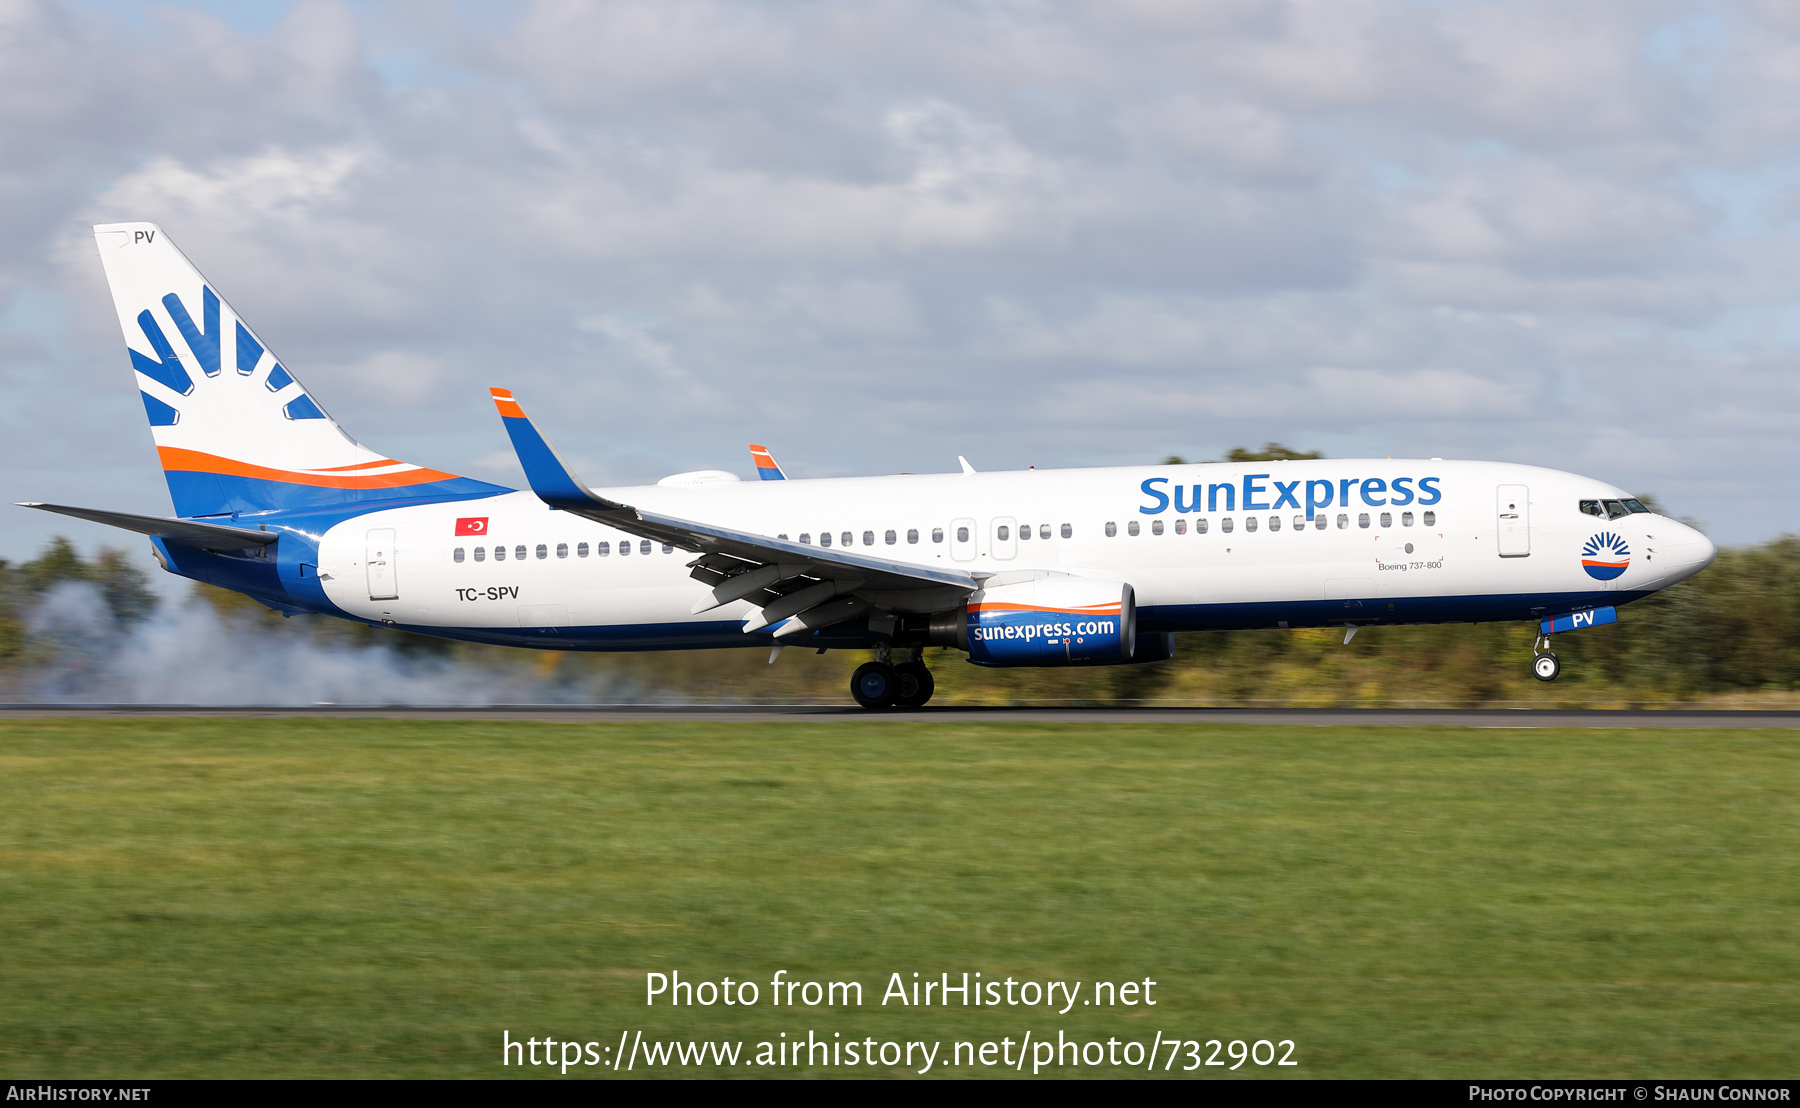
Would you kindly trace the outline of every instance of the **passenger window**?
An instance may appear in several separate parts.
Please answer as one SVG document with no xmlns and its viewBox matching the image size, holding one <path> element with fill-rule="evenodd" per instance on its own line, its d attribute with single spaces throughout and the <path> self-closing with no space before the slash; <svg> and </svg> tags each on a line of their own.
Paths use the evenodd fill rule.
<svg viewBox="0 0 1800 1108">
<path fill-rule="evenodd" d="M 647 555 L 651 553 L 652 542 L 646 539 L 639 542 L 639 555 Z"/>
<path fill-rule="evenodd" d="M 1314 523 L 1315 529 L 1320 530 L 1327 529 L 1328 517 L 1322 513 L 1316 516 Z"/>
<path fill-rule="evenodd" d="M 1279 516 L 1272 515 L 1269 519 L 1268 523 L 1270 532 L 1278 532 L 1281 528 L 1281 521 Z"/>
<path fill-rule="evenodd" d="M 1027 524 L 1019 526 L 1019 537 L 1021 541 L 1029 541 L 1032 537 L 1032 529 L 1031 525 Z"/>
<path fill-rule="evenodd" d="M 862 538 L 863 545 L 868 546 L 874 545 L 875 539 L 873 531 L 864 531 Z"/>
<path fill-rule="evenodd" d="M 778 540 L 784 541 L 788 540 L 788 533 L 780 533 L 776 536 Z"/>
<path fill-rule="evenodd" d="M 1128 535 L 1134 537 L 1139 536 L 1141 532 L 1139 521 L 1133 520 L 1128 522 L 1127 529 Z"/>
<path fill-rule="evenodd" d="M 1430 527 L 1435 526 L 1436 520 L 1436 512 L 1428 510 L 1422 513 L 1422 522 L 1425 526 Z"/>
<path fill-rule="evenodd" d="M 1175 521 L 1174 528 L 1175 534 L 1180 535 L 1186 534 L 1187 530 L 1187 520 L 1184 518 L 1179 518 Z"/>
<path fill-rule="evenodd" d="M 603 557 L 609 556 L 611 549 L 611 545 L 609 541 L 603 541 L 595 543 L 595 550 L 596 556 Z"/>
<path fill-rule="evenodd" d="M 1108 521 L 1104 526 L 1104 532 L 1107 537 L 1116 537 L 1117 533 L 1117 526 L 1115 522 Z"/>
<path fill-rule="evenodd" d="M 1232 517 L 1222 517 L 1221 524 L 1221 529 L 1223 533 L 1232 533 L 1234 525 Z"/>
<path fill-rule="evenodd" d="M 832 546 L 832 535 L 828 532 L 821 532 L 819 536 L 819 545 L 823 547 L 828 547 Z"/>
<path fill-rule="evenodd" d="M 811 538 L 810 533 L 804 533 L 804 532 L 799 535 L 798 543 L 810 545 L 811 543 Z"/>
<path fill-rule="evenodd" d="M 1579 509 L 1581 513 L 1600 518 L 1605 518 L 1606 514 L 1604 508 L 1599 500 L 1579 500 Z"/>
<path fill-rule="evenodd" d="M 621 540 L 618 545 L 619 555 L 622 557 L 630 555 L 632 551 L 630 540 Z"/>
<path fill-rule="evenodd" d="M 569 550 L 567 543 L 558 543 L 556 550 L 556 554 L 559 559 L 567 559 Z"/>
<path fill-rule="evenodd" d="M 845 531 L 840 534 L 841 545 L 848 548 L 854 544 L 854 537 L 852 532 Z"/>
<path fill-rule="evenodd" d="M 931 541 L 935 544 L 944 542 L 944 533 L 942 528 L 934 528 L 931 533 Z"/>
<path fill-rule="evenodd" d="M 1358 527 L 1365 529 L 1369 527 L 1371 522 L 1369 513 L 1360 513 L 1358 519 Z"/>
<path fill-rule="evenodd" d="M 474 550 L 474 561 L 478 563 L 484 561 L 486 556 L 486 548 L 477 546 Z"/>
<path fill-rule="evenodd" d="M 1297 532 L 1305 530 L 1306 524 L 1306 519 L 1304 515 L 1297 515 L 1293 517 L 1292 526 Z"/>
<path fill-rule="evenodd" d="M 1038 535 L 1041 540 L 1049 540 L 1051 537 L 1051 527 L 1047 524 L 1043 524 L 1039 526 Z"/>
<path fill-rule="evenodd" d="M 1205 518 L 1200 518 L 1195 520 L 1194 528 L 1196 534 L 1207 534 L 1209 527 L 1209 521 Z"/>
<path fill-rule="evenodd" d="M 1258 528 L 1258 524 L 1257 517 L 1251 516 L 1246 518 L 1245 528 L 1247 532 L 1255 532 Z"/>
<path fill-rule="evenodd" d="M 494 560 L 498 562 L 506 560 L 507 551 L 505 547 L 497 545 L 494 549 Z"/>
<path fill-rule="evenodd" d="M 548 552 L 548 547 L 544 544 L 538 544 L 536 547 L 536 557 L 540 560 L 546 559 Z"/>
<path fill-rule="evenodd" d="M 453 550 L 453 562 L 459 564 L 463 563 L 465 559 L 465 548 L 458 547 Z"/>
<path fill-rule="evenodd" d="M 1414 512 L 1408 511 L 1401 514 L 1401 522 L 1403 527 L 1412 527 L 1414 524 Z"/>
<path fill-rule="evenodd" d="M 998 541 L 1004 542 L 1008 540 L 1010 536 L 1010 527 L 1001 524 L 996 530 L 996 537 Z"/>
<path fill-rule="evenodd" d="M 885 532 L 884 539 L 886 545 L 895 545 L 897 542 L 897 535 L 895 531 L 890 529 Z"/>
<path fill-rule="evenodd" d="M 916 529 L 908 529 L 907 534 L 907 544 L 912 545 L 917 544 L 920 540 L 920 532 Z"/>
<path fill-rule="evenodd" d="M 956 533 L 956 542 L 963 543 L 970 541 L 970 535 L 968 527 L 958 527 Z"/>
<path fill-rule="evenodd" d="M 590 548 L 588 543 L 584 542 L 578 544 L 576 549 L 577 557 L 581 558 L 585 558 L 589 556 Z"/>
<path fill-rule="evenodd" d="M 666 554 L 670 554 L 674 552 L 674 546 L 670 544 L 663 544 L 662 549 L 662 553 Z"/>
<path fill-rule="evenodd" d="M 1164 523 L 1160 518 L 1152 522 L 1151 528 L 1154 535 L 1162 535 L 1164 532 Z"/>
<path fill-rule="evenodd" d="M 1336 524 L 1339 529 L 1347 529 L 1349 525 L 1349 518 L 1347 514 L 1340 513 L 1337 517 L 1337 522 Z"/>
<path fill-rule="evenodd" d="M 515 546 L 513 553 L 515 560 L 525 560 L 527 556 L 527 548 L 523 544 Z"/>
<path fill-rule="evenodd" d="M 1072 536 L 1072 525 L 1068 523 L 1063 523 L 1060 528 L 1060 534 L 1063 539 L 1070 539 Z"/>
<path fill-rule="evenodd" d="M 1380 525 L 1383 529 L 1392 527 L 1392 514 L 1389 512 L 1383 512 L 1380 516 Z"/>
</svg>

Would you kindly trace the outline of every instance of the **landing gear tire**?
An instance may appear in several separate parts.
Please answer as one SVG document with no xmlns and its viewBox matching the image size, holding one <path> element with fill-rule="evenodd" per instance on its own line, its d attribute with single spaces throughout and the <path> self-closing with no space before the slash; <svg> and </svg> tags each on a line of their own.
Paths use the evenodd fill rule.
<svg viewBox="0 0 1800 1108">
<path fill-rule="evenodd" d="M 851 690 L 853 697 L 860 706 L 871 709 L 892 708 L 901 690 L 901 680 L 894 666 L 883 662 L 876 661 L 863 664 L 855 670 L 851 680 Z"/>
<path fill-rule="evenodd" d="M 1540 681 L 1547 682 L 1555 681 L 1560 672 L 1560 662 L 1555 654 L 1546 652 L 1537 655 L 1532 662 L 1532 668 L 1533 676 Z"/>
<path fill-rule="evenodd" d="M 896 706 L 902 708 L 918 708 L 927 703 L 935 691 L 935 681 L 928 668 L 921 662 L 914 661 L 902 663 L 895 667 L 898 678 L 898 694 L 895 701 Z"/>
</svg>

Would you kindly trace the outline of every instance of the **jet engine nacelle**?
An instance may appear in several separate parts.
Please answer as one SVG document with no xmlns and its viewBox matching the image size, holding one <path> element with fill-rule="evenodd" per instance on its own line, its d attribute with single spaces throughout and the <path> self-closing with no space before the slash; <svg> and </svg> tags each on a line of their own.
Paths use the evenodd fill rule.
<svg viewBox="0 0 1800 1108">
<path fill-rule="evenodd" d="M 973 593 L 964 609 L 933 619 L 934 640 L 950 642 L 968 650 L 972 663 L 994 666 L 1043 666 L 1120 664 L 1132 661 L 1135 645 L 1135 601 L 1130 584 L 1065 577 L 1018 582 L 984 589 Z"/>
</svg>

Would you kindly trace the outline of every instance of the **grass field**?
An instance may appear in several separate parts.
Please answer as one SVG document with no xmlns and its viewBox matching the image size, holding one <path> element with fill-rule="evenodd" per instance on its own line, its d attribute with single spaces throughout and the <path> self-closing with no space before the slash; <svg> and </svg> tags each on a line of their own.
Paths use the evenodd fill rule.
<svg viewBox="0 0 1800 1108">
<path fill-rule="evenodd" d="M 778 1040 L 778 1035 L 974 1042 L 1063 1033 L 1082 1040 L 1295 1040 L 1298 1068 L 1243 1068 L 1235 1076 L 1791 1076 L 1800 1005 L 1800 750 L 1787 732 L 1344 729 L 1159 725 L 583 724 L 223 720 L 59 721 L 0 724 L 0 1077 L 500 1076 L 500 1034 L 616 1043 L 625 1029 L 658 1039 Z M 1155 979 L 1156 1008 L 906 1008 L 878 1003 L 894 972 L 1091 981 Z M 760 982 L 757 1007 L 644 1007 L 646 970 Z M 797 978 L 862 981 L 862 1008 L 771 1008 L 767 983 L 777 969 Z M 908 1071 L 898 1067 L 784 1070 L 824 1076 Z M 1111 1066 L 1047 1071 L 1079 1076 L 1125 1076 Z M 634 1077 L 706 1072 L 637 1065 Z M 939 1076 L 1011 1071 L 942 1068 Z"/>
</svg>

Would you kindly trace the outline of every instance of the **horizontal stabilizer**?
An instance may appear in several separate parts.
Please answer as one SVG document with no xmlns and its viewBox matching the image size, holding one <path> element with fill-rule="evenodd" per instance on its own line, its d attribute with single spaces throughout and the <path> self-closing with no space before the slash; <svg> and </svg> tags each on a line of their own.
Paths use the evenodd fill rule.
<svg viewBox="0 0 1800 1108">
<path fill-rule="evenodd" d="M 19 505 L 82 519 L 211 550 L 253 549 L 273 543 L 280 537 L 277 533 L 251 530 L 241 527 L 32 502 L 24 502 Z"/>
</svg>

